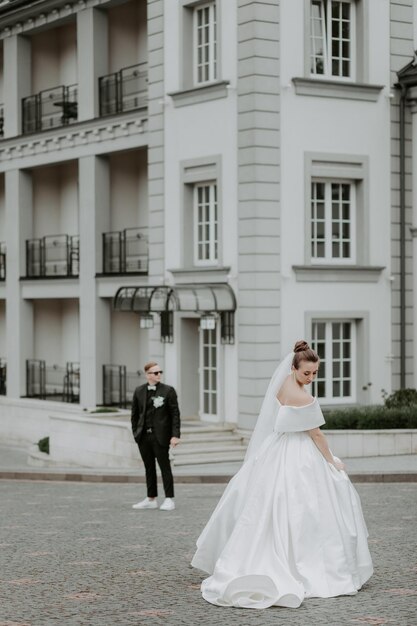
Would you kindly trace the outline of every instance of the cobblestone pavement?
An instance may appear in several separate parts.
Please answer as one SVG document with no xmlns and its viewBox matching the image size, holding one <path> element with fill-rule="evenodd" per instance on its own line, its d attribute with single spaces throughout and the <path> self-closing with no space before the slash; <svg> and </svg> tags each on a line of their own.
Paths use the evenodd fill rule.
<svg viewBox="0 0 417 626">
<path fill-rule="evenodd" d="M 376 572 L 358 596 L 308 600 L 297 610 L 273 608 L 262 611 L 217 608 L 201 599 L 199 588 L 202 574 L 188 566 L 194 550 L 194 542 L 223 490 L 223 485 L 176 485 L 177 511 L 134 511 L 130 505 L 143 497 L 143 485 L 132 485 L 0 481 L 0 626 L 151 626 L 163 624 L 167 626 L 320 626 L 357 626 L 364 625 L 417 626 L 417 484 L 358 484 L 370 533 L 370 544 Z"/>
</svg>

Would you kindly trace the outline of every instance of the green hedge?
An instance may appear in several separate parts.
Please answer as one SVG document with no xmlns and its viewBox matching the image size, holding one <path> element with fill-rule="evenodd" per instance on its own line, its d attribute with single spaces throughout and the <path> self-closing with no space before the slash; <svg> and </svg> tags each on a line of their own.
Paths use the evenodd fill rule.
<svg viewBox="0 0 417 626">
<path fill-rule="evenodd" d="M 363 430 L 378 429 L 407 428 L 417 428 L 417 405 L 411 406 L 403 406 L 390 408 L 383 406 L 370 406 L 324 411 L 324 417 L 327 423 L 321 428 L 326 429 L 359 429 Z"/>
<path fill-rule="evenodd" d="M 37 444 L 40 451 L 48 454 L 50 453 L 49 446 L 49 437 L 45 437 L 41 439 L 40 439 Z"/>
</svg>

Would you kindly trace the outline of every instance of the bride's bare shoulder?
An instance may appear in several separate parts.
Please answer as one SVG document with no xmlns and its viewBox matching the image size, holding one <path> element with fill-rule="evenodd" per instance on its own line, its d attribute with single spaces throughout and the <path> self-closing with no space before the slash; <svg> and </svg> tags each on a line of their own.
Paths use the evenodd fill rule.
<svg viewBox="0 0 417 626">
<path fill-rule="evenodd" d="M 313 399 L 309 394 L 299 388 L 294 382 L 291 376 L 288 376 L 284 382 L 277 395 L 277 398 L 280 404 L 284 406 L 286 405 L 294 407 L 300 407 L 305 406 L 311 403 Z"/>
</svg>

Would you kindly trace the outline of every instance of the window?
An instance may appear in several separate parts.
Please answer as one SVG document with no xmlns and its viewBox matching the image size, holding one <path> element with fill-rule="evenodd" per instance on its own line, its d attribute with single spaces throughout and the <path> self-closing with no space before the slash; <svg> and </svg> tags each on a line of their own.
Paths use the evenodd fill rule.
<svg viewBox="0 0 417 626">
<path fill-rule="evenodd" d="M 194 83 L 199 84 L 217 80 L 217 43 L 216 2 L 211 3 L 194 7 L 194 26 Z"/>
<path fill-rule="evenodd" d="M 205 416 L 216 416 L 218 411 L 217 401 L 218 389 L 217 355 L 217 328 L 213 329 L 201 330 L 201 362 L 202 376 L 200 379 L 200 390 L 202 398 L 201 406 L 202 412 Z"/>
<path fill-rule="evenodd" d="M 310 71 L 312 76 L 317 77 L 354 79 L 355 47 L 355 3 L 351 0 L 311 0 L 310 13 Z"/>
<path fill-rule="evenodd" d="M 325 400 L 335 403 L 355 400 L 354 394 L 355 384 L 355 323 L 350 320 L 339 320 L 335 321 L 312 321 L 312 348 L 320 355 L 320 368 L 316 379 L 313 384 L 313 395 Z"/>
<path fill-rule="evenodd" d="M 355 186 L 350 182 L 312 180 L 311 185 L 311 262 L 332 262 L 339 261 L 344 263 L 355 261 Z"/>
<path fill-rule="evenodd" d="M 213 183 L 197 184 L 194 188 L 194 263 L 197 265 L 204 265 L 217 263 L 218 259 L 218 216 L 217 193 L 217 185 Z"/>
</svg>

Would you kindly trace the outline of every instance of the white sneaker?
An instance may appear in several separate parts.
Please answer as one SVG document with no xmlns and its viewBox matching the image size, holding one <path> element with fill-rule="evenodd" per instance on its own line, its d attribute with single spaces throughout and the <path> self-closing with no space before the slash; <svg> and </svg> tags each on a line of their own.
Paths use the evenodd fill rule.
<svg viewBox="0 0 417 626">
<path fill-rule="evenodd" d="M 132 505 L 133 510 L 134 509 L 156 509 L 158 506 L 156 497 L 155 499 L 151 499 L 147 496 L 143 501 L 139 502 L 136 504 Z"/>
<path fill-rule="evenodd" d="M 173 499 L 171 498 L 165 498 L 164 502 L 162 504 L 159 508 L 161 509 L 159 510 L 170 511 L 175 509 L 175 503 Z"/>
</svg>

